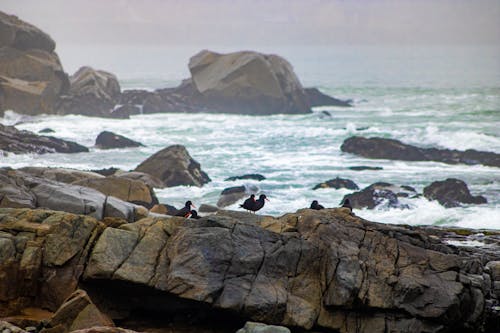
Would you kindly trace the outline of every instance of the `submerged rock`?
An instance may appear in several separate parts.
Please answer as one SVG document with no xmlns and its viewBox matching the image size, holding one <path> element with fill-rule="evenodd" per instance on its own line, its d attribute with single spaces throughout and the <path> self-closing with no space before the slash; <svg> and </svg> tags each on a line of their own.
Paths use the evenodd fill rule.
<svg viewBox="0 0 500 333">
<path fill-rule="evenodd" d="M 402 143 L 401 141 L 376 137 L 372 138 L 367 138 L 354 136 L 345 140 L 341 146 L 342 151 L 359 155 L 367 158 L 400 160 L 411 161 L 435 161 L 450 164 L 457 164 L 461 163 L 470 165 L 479 164 L 490 166 L 500 167 L 500 154 L 490 152 L 486 152 L 470 149 L 465 151 L 431 148 L 422 148 Z"/>
<path fill-rule="evenodd" d="M 191 157 L 185 147 L 181 145 L 173 145 L 159 151 L 140 164 L 134 171 L 144 172 L 153 176 L 161 180 L 165 187 L 170 187 L 182 185 L 202 186 L 211 181 L 207 174 L 201 170 L 200 164 Z"/>
<path fill-rule="evenodd" d="M 121 135 L 116 134 L 112 132 L 107 131 L 103 131 L 97 136 L 95 144 L 96 147 L 102 149 L 126 148 L 129 147 L 142 147 L 145 146 L 141 143 L 130 139 Z"/>
<path fill-rule="evenodd" d="M 261 181 L 266 179 L 263 175 L 259 174 L 244 174 L 246 175 L 239 176 L 235 176 L 226 178 L 225 181 L 248 180 L 254 180 Z"/>
<path fill-rule="evenodd" d="M 323 183 L 318 184 L 314 186 L 313 190 L 324 188 L 333 188 L 338 189 L 343 188 L 355 190 L 359 189 L 359 188 L 356 183 L 355 184 L 352 180 L 340 178 L 341 177 L 335 177 L 337 178 L 333 179 L 327 181 Z"/>
<path fill-rule="evenodd" d="M 399 209 L 410 208 L 405 204 L 401 204 L 398 198 L 403 197 L 413 197 L 418 195 L 414 188 L 407 186 L 397 186 L 392 184 L 381 182 L 377 182 L 365 188 L 360 191 L 345 195 L 341 202 L 343 202 L 347 199 L 349 199 L 352 207 L 356 209 L 363 209 L 361 208 L 373 209 L 381 206 L 387 208 L 401 208 Z"/>
<path fill-rule="evenodd" d="M 436 181 L 424 188 L 423 193 L 426 198 L 430 200 L 436 200 L 443 206 L 448 208 L 460 206 L 462 204 L 483 204 L 488 202 L 483 196 L 472 196 L 465 182 L 461 180 L 452 178 L 449 178 L 443 181 Z"/>
<path fill-rule="evenodd" d="M 383 168 L 381 167 L 363 166 L 352 166 L 348 168 L 351 170 L 356 171 L 373 170 L 377 171 L 379 170 L 383 170 Z"/>
<path fill-rule="evenodd" d="M 316 88 L 305 88 L 305 92 L 309 101 L 309 105 L 312 107 L 321 106 L 331 106 L 352 107 L 352 101 L 341 100 L 327 95 L 323 93 Z"/>
<path fill-rule="evenodd" d="M 59 153 L 70 153 L 89 152 L 88 148 L 73 142 L 64 140 L 49 136 L 40 136 L 31 132 L 23 130 L 19 130 L 12 126 L 5 126 L 0 123 L 0 151 L 11 152 L 16 154 L 31 153 L 41 154 L 58 152 Z"/>
</svg>

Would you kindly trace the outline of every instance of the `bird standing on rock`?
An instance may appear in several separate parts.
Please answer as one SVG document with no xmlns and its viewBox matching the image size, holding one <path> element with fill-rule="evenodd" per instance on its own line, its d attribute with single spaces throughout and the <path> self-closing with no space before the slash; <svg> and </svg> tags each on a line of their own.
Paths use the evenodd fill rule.
<svg viewBox="0 0 500 333">
<path fill-rule="evenodd" d="M 348 208 L 349 208 L 352 213 L 352 207 L 349 199 L 345 199 L 341 207 Z"/>
<path fill-rule="evenodd" d="M 241 207 L 249 211 L 253 210 L 251 209 L 255 203 L 255 196 L 254 194 L 250 194 L 252 195 L 247 199 L 245 200 L 243 204 L 240 204 L 240 208 Z"/>
<path fill-rule="evenodd" d="M 190 218 L 193 219 L 199 219 L 201 218 L 198 214 L 196 210 L 192 210 L 190 211 L 191 215 Z"/>
<path fill-rule="evenodd" d="M 192 203 L 191 201 L 187 201 L 182 209 L 178 210 L 175 216 L 181 216 L 187 218 L 193 213 L 191 213 L 192 207 L 194 207 L 196 208 Z"/>
<path fill-rule="evenodd" d="M 255 200 L 255 196 L 253 195 L 249 198 L 241 205 L 239 205 L 243 208 L 247 209 L 247 210 L 255 212 L 259 210 L 264 206 L 265 202 L 265 200 L 269 201 L 264 193 L 259 196 L 259 199 Z"/>
<path fill-rule="evenodd" d="M 310 208 L 310 209 L 317 210 L 325 209 L 324 208 L 324 206 L 320 205 L 317 200 L 315 200 L 311 203 Z"/>
</svg>

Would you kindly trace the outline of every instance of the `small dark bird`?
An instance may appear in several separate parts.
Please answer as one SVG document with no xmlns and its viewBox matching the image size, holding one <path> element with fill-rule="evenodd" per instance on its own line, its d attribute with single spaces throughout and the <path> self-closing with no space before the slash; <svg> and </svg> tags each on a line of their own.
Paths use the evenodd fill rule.
<svg viewBox="0 0 500 333">
<path fill-rule="evenodd" d="M 193 219 L 199 219 L 202 217 L 198 216 L 198 214 L 196 210 L 191 210 L 190 212 L 191 214 L 190 218 Z"/>
<path fill-rule="evenodd" d="M 349 199 L 345 199 L 341 207 L 349 208 L 352 213 L 352 207 Z"/>
<path fill-rule="evenodd" d="M 187 201 L 182 209 L 178 210 L 175 216 L 181 216 L 187 218 L 192 214 L 191 212 L 192 208 L 190 207 L 195 207 L 192 203 L 191 201 Z"/>
<path fill-rule="evenodd" d="M 240 204 L 240 208 L 241 207 L 249 211 L 251 211 L 255 203 L 255 196 L 253 193 L 249 198 L 245 200 L 243 204 Z"/>
<path fill-rule="evenodd" d="M 310 209 L 319 210 L 324 209 L 324 206 L 320 205 L 317 200 L 316 200 L 312 201 L 312 202 L 310 206 Z"/>
<path fill-rule="evenodd" d="M 269 201 L 266 196 L 265 194 L 262 194 L 258 197 L 260 198 L 256 200 L 254 205 L 252 209 L 251 210 L 255 212 L 259 210 L 264 207 L 265 201 L 265 200 Z"/>
</svg>

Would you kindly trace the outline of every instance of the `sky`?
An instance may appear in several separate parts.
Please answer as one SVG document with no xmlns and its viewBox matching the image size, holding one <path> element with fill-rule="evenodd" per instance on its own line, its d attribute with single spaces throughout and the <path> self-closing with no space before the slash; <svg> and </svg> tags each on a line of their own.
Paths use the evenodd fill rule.
<svg viewBox="0 0 500 333">
<path fill-rule="evenodd" d="M 166 0 L 0 0 L 0 10 L 20 17 L 47 32 L 59 44 L 103 44 L 194 45 L 198 44 L 227 45 L 246 43 L 256 45 L 279 45 L 388 44 L 392 45 L 479 44 L 500 45 L 500 0 L 277 0 L 184 0 L 180 1 Z"/>
</svg>

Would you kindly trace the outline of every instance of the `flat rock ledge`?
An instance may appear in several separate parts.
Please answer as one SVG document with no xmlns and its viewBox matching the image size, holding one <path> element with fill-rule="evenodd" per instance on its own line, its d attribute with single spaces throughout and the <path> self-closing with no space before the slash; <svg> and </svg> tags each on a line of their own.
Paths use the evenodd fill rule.
<svg viewBox="0 0 500 333">
<path fill-rule="evenodd" d="M 422 148 L 402 143 L 398 140 L 381 138 L 377 137 L 369 138 L 354 136 L 345 140 L 341 146 L 343 152 L 351 153 L 368 158 L 413 161 L 435 161 L 450 164 L 467 164 L 469 165 L 482 164 L 487 166 L 500 167 L 500 154 L 489 152 L 479 151 L 471 149 L 463 151 L 455 150 L 431 148 Z"/>
<path fill-rule="evenodd" d="M 341 208 L 316 211 L 306 209 L 277 218 L 224 210 L 196 221 L 179 218 L 150 217 L 114 228 L 106 226 L 92 217 L 45 210 L 0 208 L 0 316 L 12 315 L 26 307 L 37 306 L 54 311 L 82 284 L 97 307 L 110 319 L 121 318 L 149 306 L 160 312 L 178 305 L 181 312 L 202 307 L 247 320 L 313 331 L 368 332 L 495 332 L 499 329 L 500 268 L 499 233 L 490 232 L 490 251 L 445 244 L 435 228 L 416 228 L 373 223 L 351 215 L 348 209 Z"/>
</svg>

